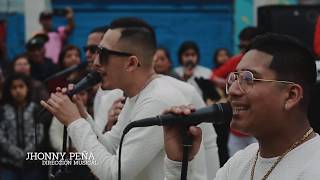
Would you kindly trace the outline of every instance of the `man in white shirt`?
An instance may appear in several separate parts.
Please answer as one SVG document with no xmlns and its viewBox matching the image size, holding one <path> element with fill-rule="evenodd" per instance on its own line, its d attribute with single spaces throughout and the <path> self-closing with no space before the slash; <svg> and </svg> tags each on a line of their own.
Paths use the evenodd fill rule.
<svg viewBox="0 0 320 180">
<path fill-rule="evenodd" d="M 242 60 L 237 67 L 237 72 L 231 73 L 227 80 L 226 92 L 230 95 L 230 100 L 233 111 L 233 118 L 231 122 L 231 127 L 254 136 L 259 142 L 251 145 L 235 154 L 216 174 L 216 180 L 241 180 L 245 179 L 254 180 L 268 179 L 269 180 L 299 180 L 297 179 L 309 180 L 320 179 L 320 173 L 319 169 L 320 159 L 320 137 L 310 126 L 307 113 L 312 91 L 316 78 L 316 69 L 314 59 L 311 53 L 295 39 L 288 36 L 273 34 L 265 34 L 259 36 L 254 40 L 250 51 L 245 54 Z M 179 138 L 174 137 L 176 129 L 168 126 L 165 130 L 165 142 L 166 152 L 168 157 L 165 162 L 165 172 L 167 180 L 180 179 L 177 175 L 181 167 L 181 160 L 178 142 Z M 194 143 L 191 150 L 190 161 L 197 154 L 198 148 L 201 143 L 201 130 L 194 126 L 189 129 L 194 138 Z M 190 107 L 182 106 L 169 109 L 168 112 L 174 112 L 178 114 L 190 114 L 192 110 Z M 192 171 L 189 178 L 193 179 Z"/>
<path fill-rule="evenodd" d="M 68 132 L 76 149 L 80 152 L 86 151 L 93 153 L 95 159 L 99 165 L 89 165 L 94 174 L 100 179 L 104 179 L 113 180 L 118 178 L 118 151 L 120 139 L 124 128 L 131 122 L 137 120 L 158 115 L 165 109 L 171 106 L 194 103 L 199 107 L 204 106 L 203 102 L 192 86 L 169 77 L 155 74 L 152 65 L 152 59 L 156 46 L 155 34 L 152 28 L 140 19 L 132 18 L 121 18 L 112 22 L 109 29 L 105 34 L 100 44 L 98 51 L 99 56 L 95 61 L 95 65 L 102 78 L 102 88 L 107 89 L 113 89 L 118 88 L 123 90 L 127 97 L 125 104 L 119 116 L 117 124 L 109 131 L 103 135 L 96 132 L 95 128 L 92 127 L 93 121 L 82 112 L 80 113 L 77 107 L 63 92 L 59 91 L 53 94 L 47 102 L 42 101 L 41 104 L 56 116 L 59 121 L 68 126 Z M 142 127 L 133 129 L 126 135 L 123 142 L 121 175 L 123 179 L 146 180 L 152 179 L 159 180 L 164 178 L 163 169 L 164 152 L 163 135 L 162 127 Z M 218 165 L 217 148 L 215 142 L 215 133 L 211 125 L 202 126 L 204 132 L 208 134 L 204 136 L 204 141 L 209 142 L 200 147 L 200 153 L 193 159 L 196 165 L 192 170 L 196 178 L 206 180 L 211 176 L 213 171 L 207 172 L 207 166 L 212 166 L 217 169 Z"/>
</svg>

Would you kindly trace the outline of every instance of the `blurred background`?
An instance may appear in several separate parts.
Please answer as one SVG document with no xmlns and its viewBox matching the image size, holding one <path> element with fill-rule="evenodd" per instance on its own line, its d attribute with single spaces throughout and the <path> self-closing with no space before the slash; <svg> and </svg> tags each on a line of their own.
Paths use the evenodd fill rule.
<svg viewBox="0 0 320 180">
<path fill-rule="evenodd" d="M 125 16 L 135 16 L 143 19 L 149 23 L 155 28 L 159 45 L 165 45 L 171 53 L 174 67 L 178 65 L 176 53 L 181 43 L 186 40 L 191 40 L 198 43 L 201 55 L 201 59 L 200 64 L 210 68 L 214 66 L 212 59 L 213 52 L 218 48 L 222 47 L 226 48 L 233 54 L 238 53 L 238 34 L 244 27 L 257 25 L 267 30 L 291 34 L 297 36 L 304 41 L 311 47 L 313 42 L 315 26 L 320 9 L 316 4 L 320 2 L 316 0 L 301 1 L 297 0 L 182 0 L 89 0 L 7 0 L 0 0 L 0 36 L 5 55 L 9 61 L 16 55 L 24 51 L 26 41 L 38 30 L 41 29 L 38 18 L 40 13 L 44 10 L 51 10 L 54 12 L 53 21 L 55 26 L 66 24 L 66 20 L 63 15 L 63 9 L 68 6 L 72 8 L 74 12 L 74 16 L 75 28 L 65 44 L 73 44 L 81 47 L 85 44 L 88 33 L 94 27 L 108 24 L 112 20 L 118 17 Z"/>
</svg>

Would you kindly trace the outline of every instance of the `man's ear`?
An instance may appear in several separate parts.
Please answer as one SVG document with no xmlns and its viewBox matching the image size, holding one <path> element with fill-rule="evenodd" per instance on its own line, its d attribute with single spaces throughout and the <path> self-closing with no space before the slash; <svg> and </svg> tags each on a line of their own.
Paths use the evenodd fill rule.
<svg viewBox="0 0 320 180">
<path fill-rule="evenodd" d="M 293 108 L 293 107 L 298 105 L 303 98 L 303 88 L 298 84 L 292 84 L 294 85 L 289 85 L 287 95 L 286 101 L 284 105 L 285 110 L 289 110 Z"/>
<path fill-rule="evenodd" d="M 131 72 L 129 71 L 134 71 L 136 69 L 141 66 L 138 57 L 133 55 L 134 56 L 130 56 L 128 59 L 128 60 L 126 64 L 126 71 Z"/>
</svg>

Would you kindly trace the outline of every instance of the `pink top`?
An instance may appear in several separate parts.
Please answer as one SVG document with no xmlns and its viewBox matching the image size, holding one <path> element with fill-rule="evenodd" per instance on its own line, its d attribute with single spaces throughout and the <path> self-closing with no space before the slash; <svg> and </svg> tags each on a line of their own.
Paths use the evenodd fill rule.
<svg viewBox="0 0 320 180">
<path fill-rule="evenodd" d="M 57 31 L 48 32 L 47 34 L 49 38 L 48 42 L 45 45 L 46 52 L 45 55 L 48 58 L 52 59 L 53 63 L 57 64 L 58 62 L 58 60 L 59 54 L 63 46 L 63 43 L 66 38 L 67 38 L 66 28 L 65 26 L 61 26 L 59 27 L 58 27 Z"/>
</svg>

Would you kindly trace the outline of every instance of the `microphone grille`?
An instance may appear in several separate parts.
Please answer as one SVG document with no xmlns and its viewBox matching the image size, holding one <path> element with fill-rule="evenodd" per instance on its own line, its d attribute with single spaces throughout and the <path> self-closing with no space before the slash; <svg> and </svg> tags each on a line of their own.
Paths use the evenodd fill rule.
<svg viewBox="0 0 320 180">
<path fill-rule="evenodd" d="M 88 79 L 90 79 L 90 81 L 89 82 L 93 84 L 91 85 L 94 85 L 100 82 L 101 82 L 102 79 L 99 73 L 97 72 L 92 72 L 87 75 Z"/>
<path fill-rule="evenodd" d="M 221 111 L 223 118 L 226 122 L 230 122 L 232 119 L 233 111 L 232 113 L 232 108 L 230 104 L 231 103 L 220 103 L 222 104 L 218 104 L 220 105 L 218 106 Z"/>
</svg>

